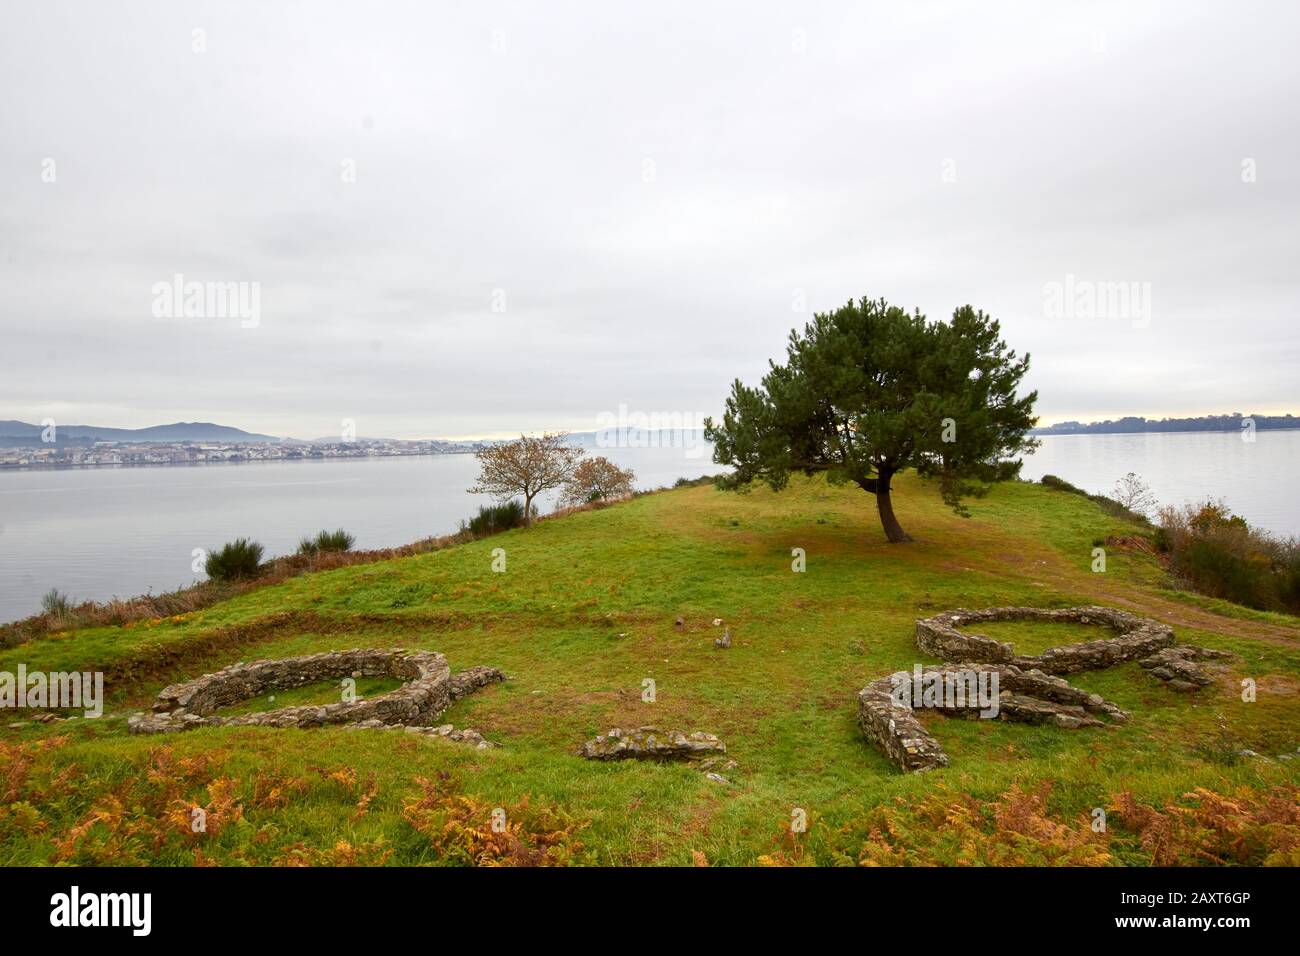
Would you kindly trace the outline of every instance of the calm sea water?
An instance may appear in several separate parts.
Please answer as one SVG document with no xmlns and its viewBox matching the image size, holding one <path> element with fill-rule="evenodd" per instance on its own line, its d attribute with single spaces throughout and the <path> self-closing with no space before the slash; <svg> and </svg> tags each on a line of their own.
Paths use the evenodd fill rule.
<svg viewBox="0 0 1300 956">
<path fill-rule="evenodd" d="M 1192 433 L 1056 436 L 1044 438 L 1038 452 L 1026 459 L 1021 477 L 1035 479 L 1052 473 L 1092 493 L 1111 494 L 1118 479 L 1133 471 L 1147 483 L 1160 504 L 1179 506 L 1211 498 L 1224 500 L 1234 513 L 1241 515 L 1253 525 L 1287 537 L 1300 534 L 1300 430 L 1257 431 L 1253 442 L 1244 442 L 1238 433 Z"/>
<path fill-rule="evenodd" d="M 323 528 L 344 527 L 356 536 L 358 548 L 389 547 L 452 531 L 485 500 L 465 492 L 477 476 L 477 462 L 470 454 L 420 457 L 77 470 L 0 472 L 0 620 L 12 620 L 37 611 L 41 595 L 54 586 L 78 599 L 102 599 L 175 589 L 202 577 L 191 570 L 193 548 L 212 548 L 239 536 L 254 536 L 272 555 L 293 552 L 300 537 Z M 1300 534 L 1300 496 L 1294 491 L 1300 454 L 1300 431 L 1258 432 L 1254 443 L 1243 443 L 1238 435 L 1205 433 L 1049 437 L 1024 467 L 1025 478 L 1056 474 L 1092 492 L 1107 493 L 1128 470 L 1142 475 L 1162 503 L 1179 504 L 1215 495 L 1253 523 L 1282 534 Z M 638 487 L 652 488 L 719 470 L 701 448 L 602 449 L 601 453 L 636 472 Z"/>
<path fill-rule="evenodd" d="M 41 596 L 54 587 L 78 600 L 168 591 L 204 578 L 192 570 L 194 548 L 214 548 L 239 536 L 261 541 L 269 556 L 294 552 L 300 538 L 321 529 L 346 528 L 361 549 L 399 546 L 427 536 L 449 533 L 491 499 L 466 493 L 479 472 L 473 455 L 430 456 L 117 468 L 0 471 L 0 621 L 14 620 L 38 611 Z M 635 473 L 637 488 L 653 488 L 720 470 L 711 463 L 711 447 L 689 447 L 592 449 Z M 554 494 L 536 502 L 543 513 L 555 507 Z"/>
</svg>

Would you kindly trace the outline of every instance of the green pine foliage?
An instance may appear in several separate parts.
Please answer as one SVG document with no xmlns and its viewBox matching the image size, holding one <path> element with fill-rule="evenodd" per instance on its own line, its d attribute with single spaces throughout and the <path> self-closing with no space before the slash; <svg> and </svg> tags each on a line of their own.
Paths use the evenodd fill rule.
<svg viewBox="0 0 1300 956">
<path fill-rule="evenodd" d="M 1032 411 L 1037 392 L 1018 397 L 1017 389 L 1029 366 L 1029 356 L 1020 357 L 1001 340 L 999 322 L 967 305 L 956 310 L 949 322 L 930 321 L 918 311 L 910 314 L 882 300 L 864 299 L 816 316 L 802 331 L 791 332 L 785 365 L 775 364 L 756 389 L 735 381 L 721 423 L 706 419 L 706 438 L 715 443 L 715 460 L 734 469 L 718 483 L 725 488 L 741 488 L 759 480 L 780 491 L 794 472 L 824 472 L 832 484 L 851 483 L 876 496 L 881 522 L 890 541 L 909 540 L 893 512 L 891 494 L 893 477 L 906 468 L 936 480 L 943 499 L 958 515 L 969 516 L 962 499 L 986 495 L 989 483 L 1015 476 L 1021 463 L 1014 457 L 1036 446 L 1028 434 L 1035 421 Z"/>
</svg>

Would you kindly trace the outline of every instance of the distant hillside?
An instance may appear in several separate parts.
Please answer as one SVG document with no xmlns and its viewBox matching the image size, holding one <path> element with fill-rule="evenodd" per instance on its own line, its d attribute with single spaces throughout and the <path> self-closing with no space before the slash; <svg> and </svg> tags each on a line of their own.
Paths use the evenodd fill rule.
<svg viewBox="0 0 1300 956">
<path fill-rule="evenodd" d="M 1241 432 L 1244 418 L 1252 419 L 1256 430 L 1300 429 L 1300 418 L 1288 414 L 1284 416 L 1242 415 L 1238 412 L 1229 415 L 1207 416 L 1192 418 L 1147 419 L 1139 416 L 1129 416 L 1116 420 L 1088 423 L 1070 421 L 1032 430 L 1035 435 L 1099 434 L 1174 432 Z"/>
<path fill-rule="evenodd" d="M 203 422 L 182 422 L 137 429 L 127 429 L 80 425 L 57 425 L 56 436 L 60 443 L 86 443 L 96 441 L 150 442 L 204 441 L 250 442 L 280 441 L 277 437 L 248 432 L 232 427 Z M 44 426 L 16 421 L 0 421 L 0 445 L 40 444 Z"/>
</svg>

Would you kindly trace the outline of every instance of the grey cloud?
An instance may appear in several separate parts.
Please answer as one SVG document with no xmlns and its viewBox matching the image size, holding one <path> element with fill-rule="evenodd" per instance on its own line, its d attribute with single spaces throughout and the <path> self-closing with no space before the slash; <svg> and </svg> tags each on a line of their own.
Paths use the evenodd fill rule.
<svg viewBox="0 0 1300 956">
<path fill-rule="evenodd" d="M 869 293 L 942 317 L 965 301 L 998 315 L 1013 346 L 1032 355 L 1045 420 L 1103 415 L 1295 410 L 1300 133 L 1292 119 L 1300 75 L 1291 47 L 1300 16 L 1291 4 L 1164 3 L 827 5 L 365 4 L 62 3 L 23 6 L 0 30 L 0 255 L 0 417 L 138 426 L 198 418 L 299 437 L 334 433 L 339 417 L 356 417 L 361 432 L 409 437 L 593 425 L 602 410 L 716 413 L 733 377 L 754 381 L 809 313 Z M 263 321 L 154 319 L 149 289 L 178 272 L 193 280 L 260 282 Z M 1047 317 L 1042 287 L 1070 275 L 1089 282 L 1150 282 L 1151 323 Z M 57 182 L 40 181 L 44 158 L 57 161 Z M 205 29 L 206 53 L 191 51 L 193 29 Z M 1241 182 L 1244 159 L 1256 162 L 1257 182 Z M 343 162 L 355 162 L 356 182 L 342 181 Z M 494 291 L 504 291 L 506 312 L 492 311 Z"/>
</svg>

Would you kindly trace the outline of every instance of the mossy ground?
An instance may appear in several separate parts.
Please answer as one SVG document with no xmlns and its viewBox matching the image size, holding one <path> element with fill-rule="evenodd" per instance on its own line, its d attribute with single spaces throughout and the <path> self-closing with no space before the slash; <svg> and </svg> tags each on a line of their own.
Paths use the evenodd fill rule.
<svg viewBox="0 0 1300 956">
<path fill-rule="evenodd" d="M 306 575 L 177 618 L 57 635 L 0 653 L 0 670 L 102 669 L 110 674 L 108 717 L 0 730 L 0 863 L 93 862 L 450 862 L 447 851 L 404 813 L 420 778 L 453 780 L 467 807 L 552 807 L 575 820 L 573 861 L 594 864 L 749 864 L 770 859 L 823 863 L 857 862 L 881 811 L 905 813 L 942 793 L 992 805 L 1009 793 L 1044 790 L 1043 812 L 1071 827 L 1123 793 L 1161 808 L 1199 787 L 1219 793 L 1296 787 L 1300 761 L 1236 757 L 1243 748 L 1274 758 L 1300 746 L 1300 620 L 1279 615 L 1253 615 L 1172 593 L 1156 560 L 1140 551 L 1110 550 L 1105 574 L 1091 572 L 1093 540 L 1137 531 L 1082 498 L 1025 483 L 1000 484 L 963 519 L 945 510 L 934 487 L 905 475 L 894 504 L 914 543 L 884 542 L 870 496 L 802 478 L 784 492 L 723 493 L 706 486 L 659 493 L 421 556 Z M 922 717 L 951 757 L 948 769 L 905 777 L 864 741 L 855 724 L 855 692 L 873 678 L 922 661 L 912 639 L 915 619 L 943 610 L 1006 605 L 1067 606 L 1094 603 L 1120 607 L 1173 624 L 1178 639 L 1237 653 L 1222 685 L 1193 696 L 1177 695 L 1132 664 L 1071 678 L 1133 712 L 1132 721 L 1115 728 L 1074 732 L 1006 723 Z M 490 751 L 389 732 L 215 727 L 162 739 L 126 735 L 125 714 L 148 706 L 160 687 L 233 662 L 362 646 L 440 650 L 455 670 L 488 663 L 512 676 L 453 705 L 442 720 L 476 728 L 501 746 Z M 591 764 L 575 755 L 582 741 L 612 727 L 646 725 L 716 732 L 737 764 L 722 785 L 685 765 Z M 1094 634 L 1072 627 L 1005 624 L 978 629 L 1027 653 Z M 211 806 L 230 822 L 198 836 L 147 819 L 162 792 L 171 803 Z M 931 843 L 885 821 L 891 849 L 940 862 L 979 862 L 958 841 Z M 1114 814 L 1099 862 L 1152 863 L 1150 848 Z M 176 762 L 188 768 L 156 794 L 139 791 Z M 714 617 L 731 627 L 733 648 L 716 651 Z M 1026 862 L 1058 862 L 1060 856 L 1028 846 L 1017 850 Z M 793 809 L 807 812 L 808 832 L 790 834 Z M 1257 701 L 1242 702 L 1239 681 L 1256 680 Z M 791 549 L 805 549 L 806 572 L 793 573 Z M 506 572 L 491 570 L 496 548 L 506 550 Z M 641 701 L 646 678 L 655 681 L 656 702 Z M 258 626 L 288 611 L 283 627 Z"/>
</svg>

